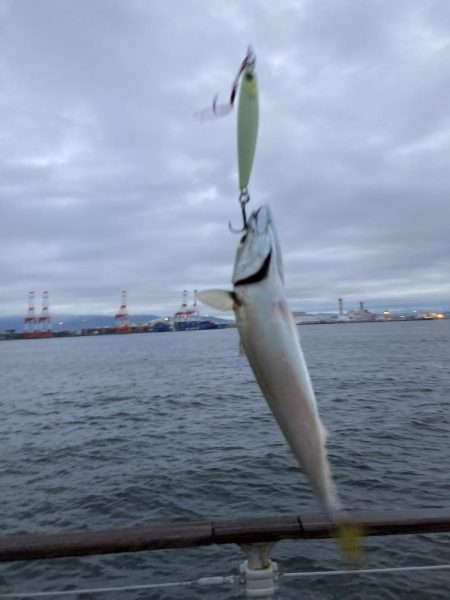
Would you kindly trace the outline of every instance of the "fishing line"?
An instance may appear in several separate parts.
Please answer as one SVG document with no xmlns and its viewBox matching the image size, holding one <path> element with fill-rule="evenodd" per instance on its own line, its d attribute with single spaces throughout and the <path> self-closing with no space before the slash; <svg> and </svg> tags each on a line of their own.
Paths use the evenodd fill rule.
<svg viewBox="0 0 450 600">
<path fill-rule="evenodd" d="M 97 594 L 155 589 L 164 589 L 180 587 L 226 585 L 233 585 L 239 581 L 239 576 L 230 575 L 228 576 L 217 576 L 205 577 L 195 580 L 126 586 L 95 588 L 87 588 L 71 590 L 42 592 L 20 592 L 0 594 L 0 599 L 39 598 L 76 595 Z M 440 564 L 438 565 L 412 566 L 363 569 L 340 570 L 330 571 L 317 571 L 282 573 L 278 576 L 278 579 L 303 578 L 316 578 L 349 575 L 382 574 L 392 573 L 434 571 L 450 569 L 450 564 Z"/>
</svg>

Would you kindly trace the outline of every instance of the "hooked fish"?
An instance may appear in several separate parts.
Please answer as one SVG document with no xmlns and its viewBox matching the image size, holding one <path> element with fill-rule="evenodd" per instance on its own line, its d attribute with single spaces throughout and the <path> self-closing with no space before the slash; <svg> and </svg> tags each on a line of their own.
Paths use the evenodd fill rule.
<svg viewBox="0 0 450 600">
<path fill-rule="evenodd" d="M 327 456 L 325 430 L 320 419 L 312 385 L 301 347 L 296 326 L 285 297 L 281 250 L 269 207 L 265 204 L 249 216 L 248 222 L 237 249 L 232 279 L 233 291 L 211 290 L 200 292 L 199 297 L 201 301 L 219 310 L 234 311 L 240 336 L 241 350 L 246 355 L 259 385 L 280 428 L 293 453 L 317 492 L 324 508 L 344 542 L 344 551 L 354 559 L 358 551 L 355 533 L 345 522 L 345 518 L 331 473 Z"/>
</svg>

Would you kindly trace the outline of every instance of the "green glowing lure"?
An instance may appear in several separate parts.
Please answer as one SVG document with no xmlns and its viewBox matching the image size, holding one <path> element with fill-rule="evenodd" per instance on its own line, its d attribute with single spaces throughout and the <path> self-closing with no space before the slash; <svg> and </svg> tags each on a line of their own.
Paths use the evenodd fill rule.
<svg viewBox="0 0 450 600">
<path fill-rule="evenodd" d="M 259 114 L 257 81 L 255 73 L 255 63 L 256 59 L 250 46 L 241 65 L 232 87 L 229 102 L 225 104 L 217 104 L 217 94 L 214 98 L 212 109 L 207 109 L 194 114 L 201 119 L 208 119 L 212 117 L 228 115 L 233 108 L 239 84 L 241 82 L 238 105 L 237 132 L 238 144 L 238 165 L 240 194 L 239 199 L 241 206 L 244 224 L 244 230 L 247 226 L 245 207 L 249 199 L 248 186 L 251 174 L 255 153 L 257 139 Z"/>
<path fill-rule="evenodd" d="M 238 145 L 238 155 L 239 187 L 242 192 L 246 192 L 250 178 L 254 159 L 257 139 L 259 114 L 257 81 L 254 68 L 255 62 L 249 50 L 249 53 L 244 61 L 241 82 L 238 105 L 237 131 Z"/>
</svg>

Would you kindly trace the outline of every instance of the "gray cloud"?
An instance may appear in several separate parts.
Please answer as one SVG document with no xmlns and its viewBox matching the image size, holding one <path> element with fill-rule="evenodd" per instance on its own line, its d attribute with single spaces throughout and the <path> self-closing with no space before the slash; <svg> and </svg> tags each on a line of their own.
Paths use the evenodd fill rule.
<svg viewBox="0 0 450 600">
<path fill-rule="evenodd" d="M 261 108 L 259 141 L 251 185 L 253 208 L 264 201 L 272 205 L 284 250 L 287 290 L 293 308 L 312 310 L 331 309 L 341 294 L 350 304 L 362 299 L 374 306 L 447 306 L 450 289 L 449 195 L 450 117 L 448 94 L 450 79 L 450 10 L 445 0 L 382 2 L 371 0 L 254 2 L 178 1 L 16 0 L 0 3 L 0 184 L 2 252 L 0 260 L 0 311 L 6 315 L 24 311 L 28 289 L 49 289 L 54 311 L 114 313 L 122 287 L 129 290 L 130 311 L 169 312 L 179 304 L 182 288 L 229 286 L 236 239 L 228 233 L 227 220 L 238 222 L 235 116 L 199 124 L 191 115 L 209 104 L 217 90 L 225 98 L 249 40 L 257 50 Z"/>
</svg>

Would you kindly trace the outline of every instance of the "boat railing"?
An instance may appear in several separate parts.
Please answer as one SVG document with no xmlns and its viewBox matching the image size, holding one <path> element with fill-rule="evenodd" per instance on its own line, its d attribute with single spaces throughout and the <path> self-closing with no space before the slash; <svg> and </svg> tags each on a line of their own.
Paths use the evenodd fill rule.
<svg viewBox="0 0 450 600">
<path fill-rule="evenodd" d="M 210 520 L 186 522 L 180 521 L 136 525 L 128 528 L 9 535 L 0 537 L 0 562 L 52 559 L 66 557 L 136 552 L 224 544 L 238 544 L 246 554 L 246 560 L 241 564 L 239 580 L 244 584 L 248 598 L 271 599 L 274 593 L 277 579 L 280 575 L 276 565 L 270 558 L 271 549 L 276 542 L 286 539 L 308 540 L 333 537 L 333 527 L 325 515 L 320 513 L 310 513 L 302 515 L 289 515 Z M 347 521 L 365 536 L 377 536 L 407 534 L 426 534 L 450 532 L 450 509 L 422 509 L 403 511 L 354 511 L 347 514 Z M 198 583 L 229 583 L 233 576 L 225 577 L 201 578 Z M 354 569 L 349 571 L 323 572 L 327 574 L 376 572 L 378 569 Z M 450 565 L 429 565 L 425 567 L 397 567 L 401 570 L 416 568 L 441 569 L 450 567 Z M 307 578 L 308 573 L 286 574 L 282 577 L 302 576 Z M 12 598 L 21 596 L 12 594 L 0 594 L 0 598 Z M 146 586 L 132 586 L 126 589 L 148 588 L 156 585 L 150 584 Z M 184 585 L 192 582 L 179 582 Z"/>
</svg>

